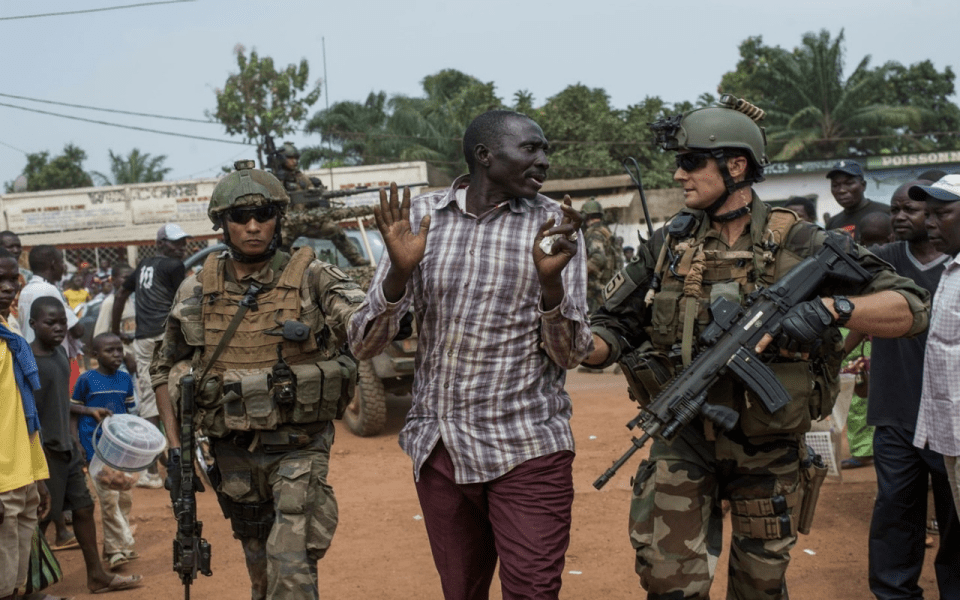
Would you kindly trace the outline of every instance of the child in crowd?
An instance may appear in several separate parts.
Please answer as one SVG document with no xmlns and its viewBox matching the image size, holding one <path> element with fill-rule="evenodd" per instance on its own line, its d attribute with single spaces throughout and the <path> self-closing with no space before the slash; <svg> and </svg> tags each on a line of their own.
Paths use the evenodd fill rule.
<svg viewBox="0 0 960 600">
<path fill-rule="evenodd" d="M 44 340 L 37 337 L 31 345 L 37 363 L 41 386 L 35 394 L 35 400 L 42 427 L 43 448 L 48 462 L 55 464 L 64 461 L 69 462 L 73 453 L 78 452 L 70 433 L 68 408 L 69 404 L 67 385 L 69 378 L 69 363 L 66 359 L 66 353 L 62 346 L 58 346 L 52 351 L 47 350 L 50 344 L 61 343 L 66 333 L 66 327 L 60 328 L 59 317 L 66 319 L 65 310 L 44 311 L 42 302 L 36 312 L 32 306 L 30 312 L 43 317 L 32 319 L 43 328 Z M 42 526 L 45 531 L 51 521 L 55 524 L 56 536 L 52 549 L 59 550 L 80 547 L 74 535 L 66 525 L 60 502 L 43 522 Z M 52 482 L 50 486 L 53 491 L 62 491 L 62 482 Z"/>
<path fill-rule="evenodd" d="M 88 410 L 107 411 L 111 414 L 124 414 L 134 407 L 133 386 L 129 374 L 118 370 L 124 359 L 123 345 L 119 337 L 111 332 L 97 335 L 92 341 L 92 356 L 98 363 L 97 369 L 87 371 L 78 378 L 73 393 L 73 400 L 75 404 Z M 100 501 L 101 513 L 104 532 L 104 556 L 111 570 L 139 557 L 138 553 L 133 549 L 134 541 L 129 523 L 129 514 L 132 503 L 132 497 L 130 491 L 133 481 L 126 485 L 123 476 L 113 477 L 112 469 L 106 468 L 96 476 L 91 478 Z M 79 416 L 77 430 L 89 464 L 94 458 L 94 434 L 100 420 L 94 415 Z"/>
<path fill-rule="evenodd" d="M 109 409 L 70 405 L 68 388 L 70 367 L 61 344 L 67 331 L 66 311 L 60 299 L 44 295 L 31 303 L 29 324 L 36 335 L 31 347 L 38 361 L 41 388 L 35 393 L 50 475 L 48 482 L 51 499 L 51 514 L 55 515 L 66 509 L 72 510 L 74 531 L 84 557 L 88 589 L 95 594 L 138 586 L 142 578 L 138 575 L 128 576 L 114 575 L 105 571 L 99 557 L 93 507 L 94 503 L 89 493 L 83 471 L 83 456 L 71 439 L 69 423 L 78 414 L 100 421 L 111 413 Z"/>
<path fill-rule="evenodd" d="M 89 300 L 91 296 L 89 291 L 83 286 L 83 275 L 80 273 L 74 273 L 70 278 L 63 292 L 65 298 L 72 309 L 76 311 L 77 307 Z"/>
</svg>

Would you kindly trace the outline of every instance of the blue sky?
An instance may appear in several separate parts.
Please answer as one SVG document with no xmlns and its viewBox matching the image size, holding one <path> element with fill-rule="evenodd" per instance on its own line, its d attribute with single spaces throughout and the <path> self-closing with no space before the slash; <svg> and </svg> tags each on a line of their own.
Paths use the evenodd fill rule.
<svg viewBox="0 0 960 600">
<path fill-rule="evenodd" d="M 13 17 L 137 4 L 143 0 L 36 0 L 0 3 L 1 94 L 110 109 L 200 119 L 215 107 L 214 92 L 236 68 L 233 50 L 238 43 L 284 65 L 308 59 L 313 81 L 323 79 L 323 46 L 325 42 L 329 102 L 364 99 L 371 90 L 420 96 L 422 77 L 451 67 L 497 85 L 498 96 L 508 100 L 520 88 L 533 92 L 536 105 L 573 83 L 605 88 L 614 106 L 623 108 L 650 95 L 670 101 L 693 100 L 702 92 L 714 92 L 722 75 L 736 66 L 738 44 L 751 35 L 762 35 L 766 44 L 795 47 L 803 33 L 827 28 L 834 34 L 845 29 L 848 70 L 869 53 L 875 66 L 893 60 L 908 64 L 931 58 L 938 70 L 960 68 L 959 3 L 954 0 L 878 0 L 874 2 L 773 0 L 743 4 L 713 1 L 658 2 L 623 0 L 529 2 L 497 0 L 472 3 L 437 0 L 399 1 L 298 1 L 203 0 L 79 14 L 21 19 Z M 108 150 L 125 155 L 133 148 L 167 158 L 171 180 L 218 175 L 221 166 L 256 154 L 217 124 L 179 122 L 58 106 L 0 96 L 3 104 L 225 141 L 202 141 L 74 121 L 0 105 L 0 182 L 12 181 L 23 169 L 26 153 L 46 150 L 55 156 L 71 141 L 88 152 L 85 169 L 109 172 Z M 300 135 L 287 138 L 301 145 L 319 143 L 319 138 Z M 325 94 L 313 109 L 323 109 L 328 99 Z"/>
</svg>

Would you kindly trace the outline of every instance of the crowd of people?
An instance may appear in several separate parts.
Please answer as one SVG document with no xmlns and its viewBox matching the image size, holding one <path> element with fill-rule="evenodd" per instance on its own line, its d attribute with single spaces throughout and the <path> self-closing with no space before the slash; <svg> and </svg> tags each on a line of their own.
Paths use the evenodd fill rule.
<svg viewBox="0 0 960 600">
<path fill-rule="evenodd" d="M 830 416 L 839 387 L 841 365 L 866 338 L 873 340 L 860 420 L 849 427 L 871 443 L 851 458 L 877 468 L 878 491 L 869 537 L 869 589 L 879 599 L 923 597 L 918 583 L 925 546 L 928 490 L 932 490 L 940 542 L 935 561 L 940 598 L 960 598 L 959 524 L 960 420 L 956 410 L 957 255 L 960 250 L 960 175 L 928 172 L 898 188 L 888 205 L 866 199 L 863 169 L 853 161 L 840 161 L 827 175 L 842 211 L 819 226 L 809 198 L 792 197 L 785 208 L 770 208 L 753 190 L 768 163 L 763 132 L 749 103 L 724 102 L 651 123 L 660 148 L 676 154 L 675 180 L 683 189 L 685 206 L 649 239 L 630 249 L 603 224 L 603 207 L 592 198 L 577 212 L 568 196 L 559 204 L 539 194 L 549 170 L 548 141 L 533 118 L 501 109 L 479 115 L 463 133 L 467 172 L 447 188 L 410 199 L 409 190 L 383 189 L 374 217 L 387 250 L 366 293 L 338 268 L 317 259 L 310 248 L 284 252 L 279 228 L 290 201 L 282 182 L 250 161 L 238 161 L 211 194 L 207 215 L 229 250 L 208 257 L 201 272 L 187 276 L 181 260 L 188 235 L 174 223 L 159 228 L 156 256 L 88 278 L 82 272 L 65 279 L 63 253 L 48 245 L 30 249 L 28 273 L 20 268 L 18 236 L 0 232 L 0 423 L 6 444 L 0 448 L 0 600 L 15 599 L 25 590 L 32 534 L 56 523 L 55 545 L 81 547 L 93 593 L 142 586 L 143 577 L 111 572 L 138 557 L 129 521 L 131 485 L 106 477 L 86 482 L 96 425 L 110 414 L 133 412 L 162 428 L 167 438 L 166 486 L 176 507 L 183 491 L 180 404 L 184 385 L 193 385 L 194 423 L 210 439 L 210 480 L 244 554 L 253 598 L 319 598 L 317 569 L 338 527 L 338 503 L 327 478 L 334 435 L 332 423 L 352 399 L 358 360 L 371 359 L 416 324 L 419 335 L 412 403 L 398 441 L 413 463 L 413 477 L 443 594 L 448 599 L 486 599 L 497 567 L 504 598 L 558 598 L 571 529 L 574 446 L 566 370 L 622 365 L 635 400 L 645 406 L 706 347 L 700 335 L 713 319 L 711 307 L 748 303 L 806 259 L 845 261 L 858 277 L 822 280 L 811 297 L 787 307 L 779 326 L 742 354 L 762 361 L 782 385 L 786 400 L 774 408 L 731 368 L 697 399 L 714 408 L 684 415 L 683 426 L 657 436 L 634 478 L 627 538 L 634 548 L 638 578 L 649 598 L 708 598 L 723 540 L 723 521 L 732 521 L 727 598 L 787 598 L 786 571 L 798 534 L 807 530 L 824 468 L 804 442 L 812 421 Z M 74 308 L 111 289 L 89 349 L 95 364 L 69 389 L 69 357 L 77 357 L 82 330 Z M 99 548 L 89 486 L 99 500 L 104 534 Z M 140 477 L 145 487 L 161 487 L 159 469 Z M 72 511 L 73 534 L 62 528 L 66 510 Z"/>
</svg>

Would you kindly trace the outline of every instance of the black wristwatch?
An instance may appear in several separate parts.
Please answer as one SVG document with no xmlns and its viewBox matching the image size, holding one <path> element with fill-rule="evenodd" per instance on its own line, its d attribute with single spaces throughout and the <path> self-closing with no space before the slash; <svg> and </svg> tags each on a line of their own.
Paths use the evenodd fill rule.
<svg viewBox="0 0 960 600">
<path fill-rule="evenodd" d="M 838 315 L 835 324 L 839 327 L 844 327 L 849 320 L 855 307 L 855 305 L 845 296 L 838 295 L 833 297 L 834 303 L 834 308 Z"/>
</svg>

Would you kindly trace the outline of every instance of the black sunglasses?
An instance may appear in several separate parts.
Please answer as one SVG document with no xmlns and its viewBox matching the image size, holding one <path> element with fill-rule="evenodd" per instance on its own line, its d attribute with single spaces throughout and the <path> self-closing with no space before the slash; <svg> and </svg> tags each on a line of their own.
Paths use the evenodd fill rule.
<svg viewBox="0 0 960 600">
<path fill-rule="evenodd" d="M 706 166 L 708 159 L 712 157 L 711 153 L 701 152 L 689 152 L 691 153 L 676 154 L 676 166 L 681 169 L 687 172 L 694 172 Z"/>
<path fill-rule="evenodd" d="M 237 207 L 226 210 L 226 217 L 228 221 L 239 224 L 245 224 L 249 222 L 251 218 L 255 219 L 260 223 L 264 223 L 276 217 L 278 213 L 277 205 L 270 204 L 266 205 L 251 207 Z"/>
</svg>

